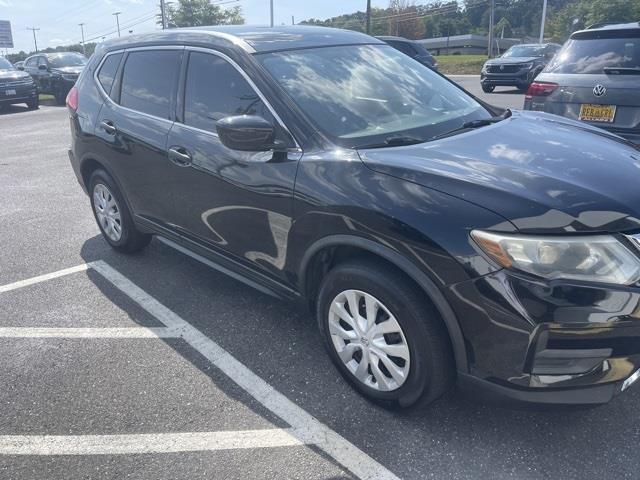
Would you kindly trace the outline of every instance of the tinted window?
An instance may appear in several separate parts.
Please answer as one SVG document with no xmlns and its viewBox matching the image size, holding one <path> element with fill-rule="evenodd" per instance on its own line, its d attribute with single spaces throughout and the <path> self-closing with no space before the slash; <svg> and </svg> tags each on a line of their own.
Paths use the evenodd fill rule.
<svg viewBox="0 0 640 480">
<path fill-rule="evenodd" d="M 608 68 L 640 69 L 640 38 L 593 38 L 589 39 L 570 39 L 546 68 L 545 72 L 572 74 L 603 74 Z"/>
<path fill-rule="evenodd" d="M 197 52 L 190 53 L 185 90 L 185 124 L 209 131 L 215 131 L 215 122 L 223 117 L 235 115 L 259 115 L 271 121 L 273 117 L 256 92 L 236 69 L 225 60 L 215 55 Z"/>
<path fill-rule="evenodd" d="M 69 52 L 67 53 L 49 54 L 48 57 L 49 62 L 52 67 L 57 68 L 73 66 L 82 66 L 87 63 L 87 59 L 82 54 L 74 52 Z"/>
<path fill-rule="evenodd" d="M 391 41 L 390 44 L 392 46 L 401 52 L 412 57 L 416 55 L 416 53 L 410 44 L 403 42 Z"/>
<path fill-rule="evenodd" d="M 181 56 L 181 52 L 176 50 L 167 50 L 163 51 L 151 50 L 130 53 L 127 58 L 123 74 L 120 102 L 122 106 L 163 118 L 169 118 L 171 99 L 177 80 Z"/>
<path fill-rule="evenodd" d="M 31 57 L 25 61 L 25 66 L 27 66 L 31 67 L 36 66 L 38 58 L 39 57 Z"/>
<path fill-rule="evenodd" d="M 106 93 L 110 94 L 111 90 L 120 61 L 122 57 L 122 53 L 110 55 L 106 58 L 102 66 L 98 75 L 98 79 Z"/>
<path fill-rule="evenodd" d="M 545 53 L 545 47 L 541 45 L 520 45 L 518 46 L 513 46 L 506 51 L 503 55 L 503 57 L 542 57 Z"/>
</svg>

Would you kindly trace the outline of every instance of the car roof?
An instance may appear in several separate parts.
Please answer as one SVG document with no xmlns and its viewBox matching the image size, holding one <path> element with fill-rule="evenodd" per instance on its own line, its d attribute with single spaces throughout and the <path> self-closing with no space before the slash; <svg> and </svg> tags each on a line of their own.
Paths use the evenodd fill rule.
<svg viewBox="0 0 640 480">
<path fill-rule="evenodd" d="M 571 34 L 572 39 L 576 38 L 580 39 L 593 38 L 597 38 L 601 36 L 607 37 L 607 36 L 619 34 L 632 34 L 636 37 L 640 32 L 640 22 L 634 22 L 632 23 L 604 24 L 595 24 L 586 29 L 577 31 Z"/>
<path fill-rule="evenodd" d="M 359 32 L 318 26 L 278 26 L 274 27 L 260 26 L 235 25 L 231 26 L 212 26 L 179 28 L 162 30 L 151 33 L 131 35 L 103 42 L 102 47 L 111 50 L 118 48 L 127 48 L 135 46 L 153 45 L 174 43 L 187 45 L 191 44 L 204 45 L 221 45 L 238 47 L 250 53 L 258 53 L 318 47 L 342 45 L 367 44 L 382 44 L 382 41 Z"/>
</svg>

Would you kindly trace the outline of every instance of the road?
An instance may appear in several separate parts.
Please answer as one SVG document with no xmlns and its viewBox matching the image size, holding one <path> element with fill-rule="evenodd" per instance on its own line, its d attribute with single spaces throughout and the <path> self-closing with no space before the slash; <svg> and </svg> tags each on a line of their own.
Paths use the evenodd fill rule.
<svg viewBox="0 0 640 480">
<path fill-rule="evenodd" d="M 640 387 L 598 409 L 537 412 L 511 410 L 478 403 L 454 393 L 421 413 L 390 412 L 368 403 L 347 386 L 330 363 L 310 315 L 285 302 L 275 300 L 209 268 L 156 240 L 142 253 L 128 257 L 113 252 L 100 237 L 85 196 L 78 185 L 66 158 L 69 135 L 66 108 L 46 106 L 32 113 L 17 106 L 0 115 L 0 246 L 0 407 L 0 478 L 15 480 L 38 479 L 263 479 L 282 478 L 319 479 L 373 478 L 436 479 L 638 479 Z M 55 272 L 55 278 L 39 276 Z"/>
<path fill-rule="evenodd" d="M 497 87 L 493 93 L 484 93 L 480 85 L 480 75 L 452 75 L 448 77 L 455 81 L 475 96 L 483 100 L 492 105 L 504 108 L 522 109 L 524 101 L 524 94 L 514 87 Z"/>
</svg>

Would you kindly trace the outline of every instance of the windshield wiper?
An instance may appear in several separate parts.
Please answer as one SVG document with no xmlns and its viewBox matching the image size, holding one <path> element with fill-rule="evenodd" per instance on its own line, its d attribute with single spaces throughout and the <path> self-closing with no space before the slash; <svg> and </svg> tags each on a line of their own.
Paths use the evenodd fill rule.
<svg viewBox="0 0 640 480">
<path fill-rule="evenodd" d="M 430 138 L 429 141 L 435 140 L 448 137 L 464 131 L 478 128 L 499 122 L 508 118 L 511 117 L 512 113 L 510 109 L 506 109 L 502 115 L 497 116 L 486 119 L 482 119 L 465 122 L 461 126 L 449 131 L 435 136 Z"/>
<path fill-rule="evenodd" d="M 605 74 L 624 75 L 640 75 L 640 68 L 622 67 L 604 67 L 603 70 Z"/>
<path fill-rule="evenodd" d="M 363 145 L 356 147 L 359 149 L 365 149 L 380 148 L 396 146 L 400 146 L 411 145 L 419 143 L 424 143 L 425 139 L 406 135 L 392 135 L 385 138 L 383 142 L 369 144 Z"/>
</svg>

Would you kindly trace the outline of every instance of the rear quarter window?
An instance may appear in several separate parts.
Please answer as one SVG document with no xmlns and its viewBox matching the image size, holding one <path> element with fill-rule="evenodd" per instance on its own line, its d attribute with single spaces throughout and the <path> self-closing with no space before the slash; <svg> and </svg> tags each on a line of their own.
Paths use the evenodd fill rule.
<svg viewBox="0 0 640 480">
<path fill-rule="evenodd" d="M 122 79 L 122 84 L 120 98 L 120 104 L 124 107 L 161 118 L 169 118 L 171 102 L 176 88 L 182 52 L 178 50 L 147 50 L 131 52 L 126 59 Z"/>
<path fill-rule="evenodd" d="M 110 95 L 112 87 L 114 82 L 118 67 L 122 58 L 123 54 L 119 53 L 120 54 L 114 54 L 107 56 L 102 65 L 98 74 L 98 80 L 106 93 Z"/>
</svg>

